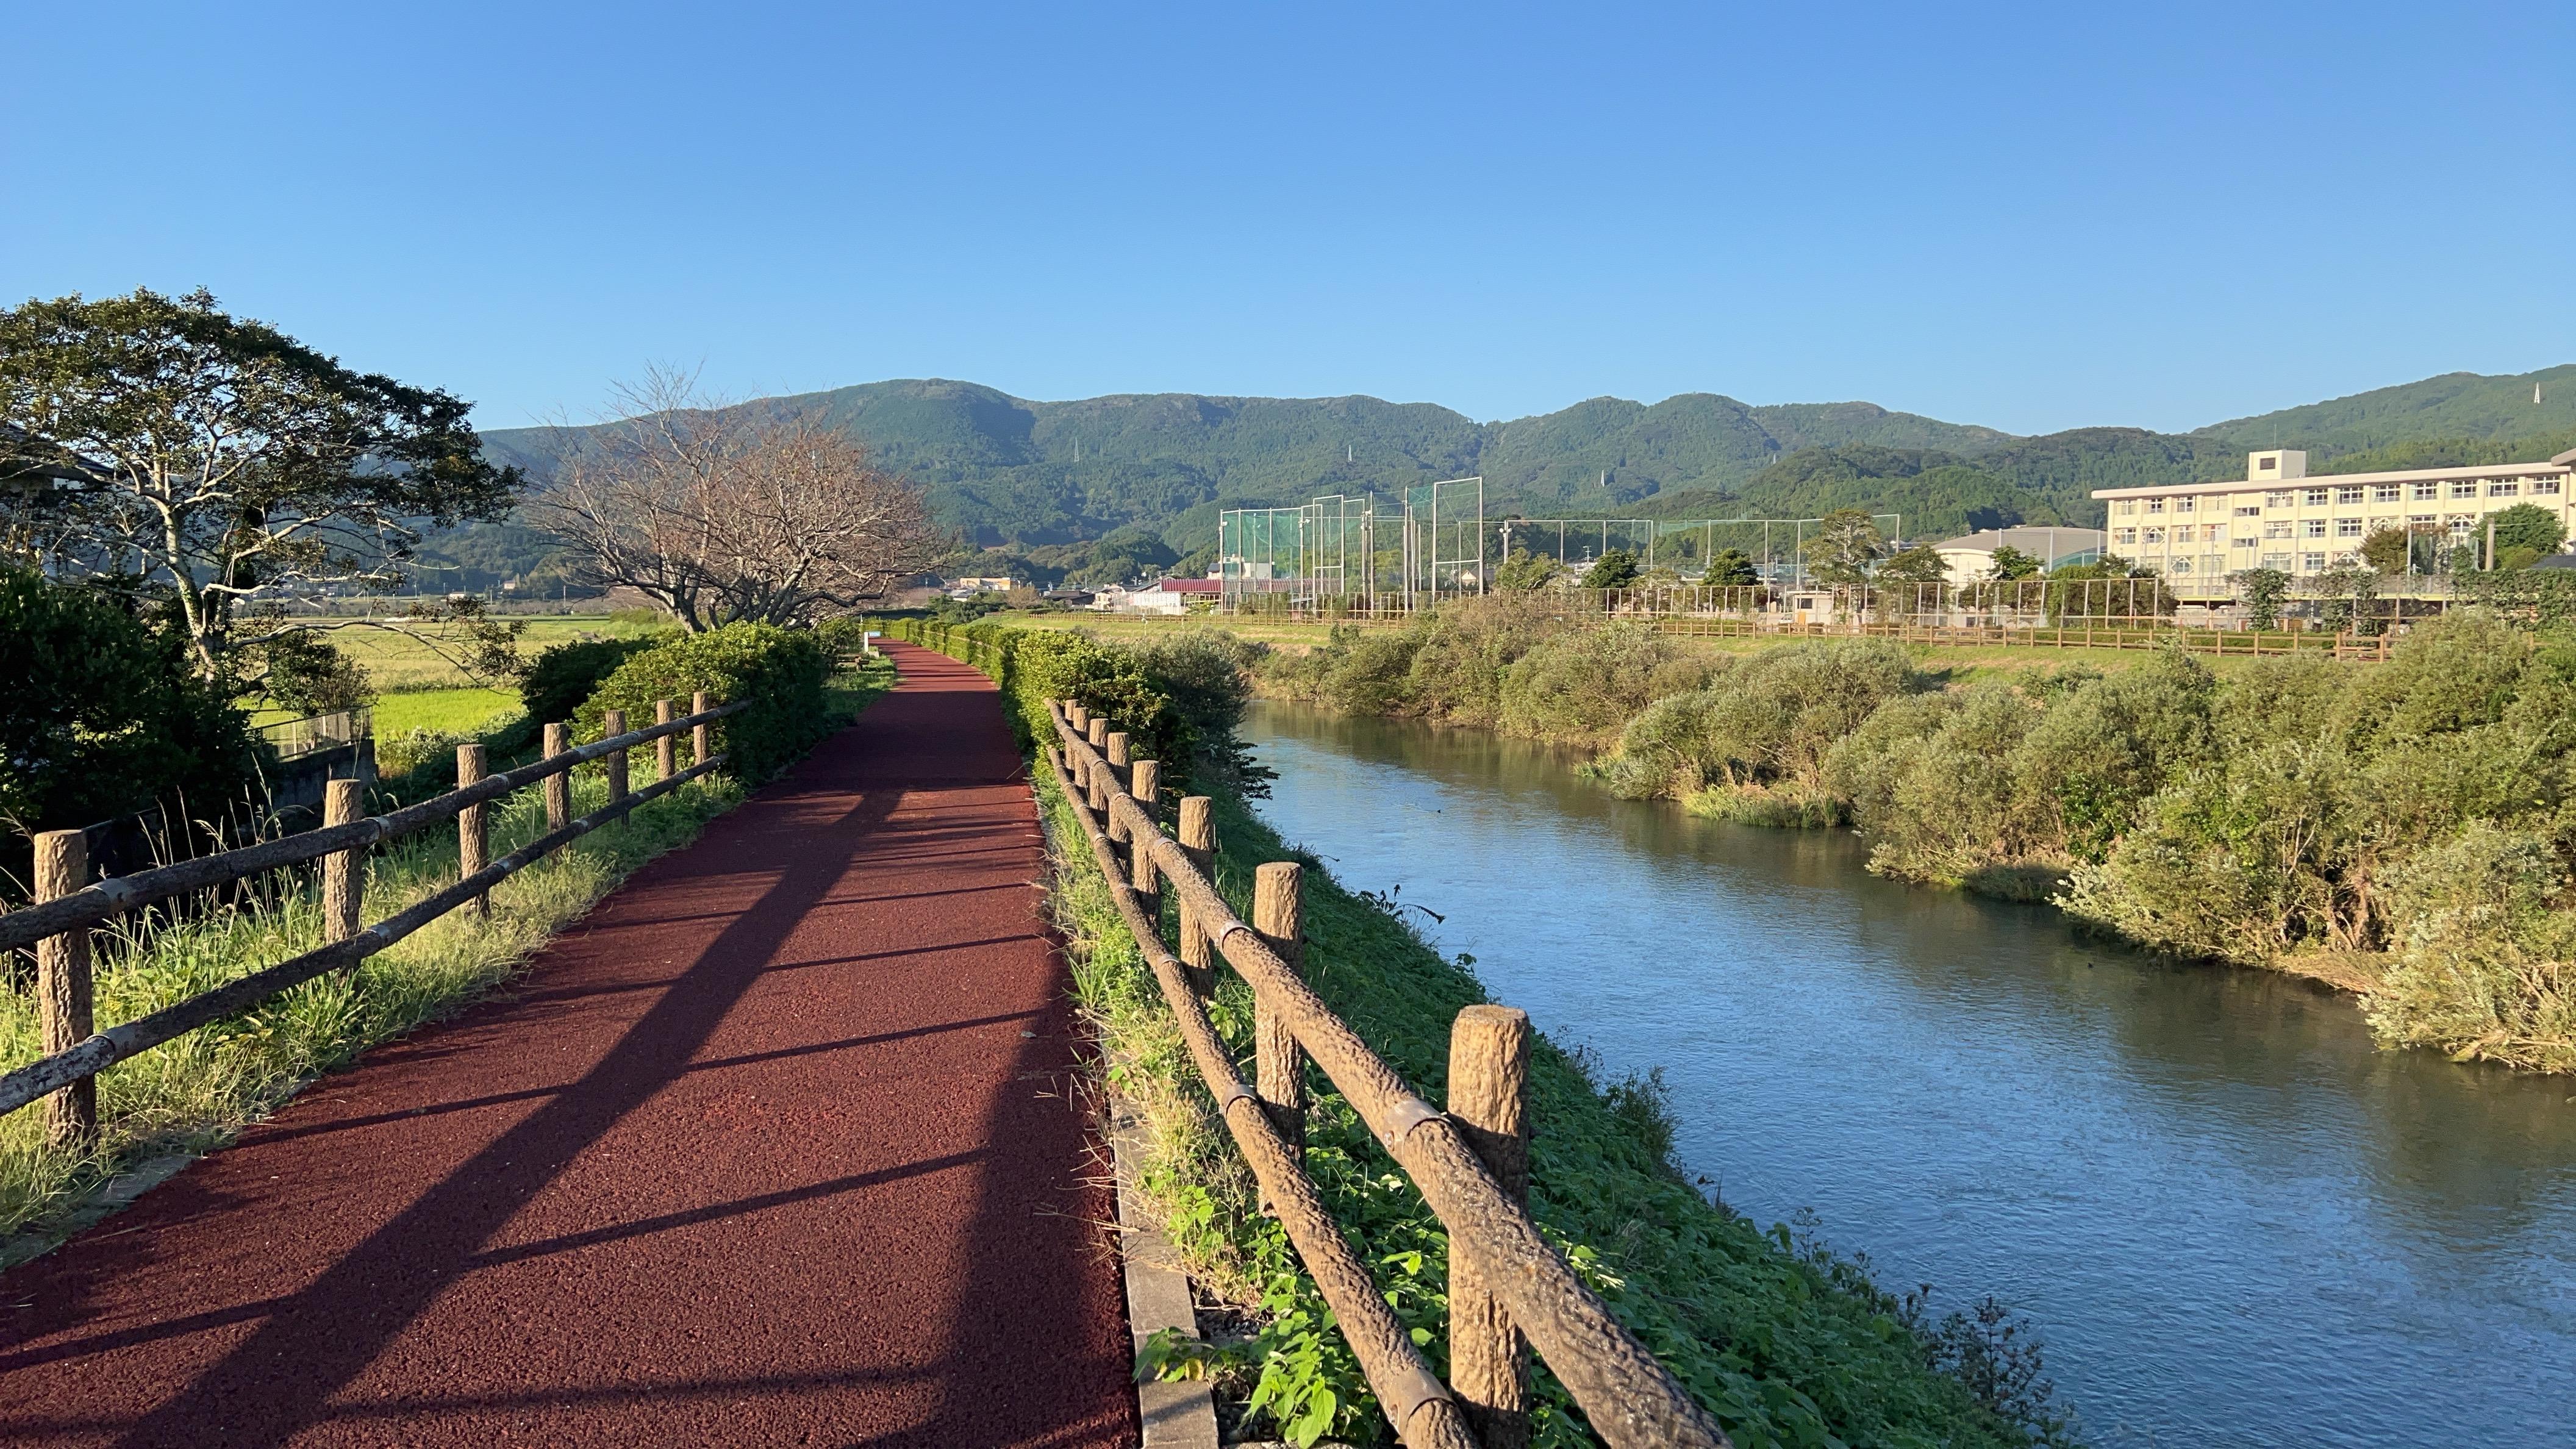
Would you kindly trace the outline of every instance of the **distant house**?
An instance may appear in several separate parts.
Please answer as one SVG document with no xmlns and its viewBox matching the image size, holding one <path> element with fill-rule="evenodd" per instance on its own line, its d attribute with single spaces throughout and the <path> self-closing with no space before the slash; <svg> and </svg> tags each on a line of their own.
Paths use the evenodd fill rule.
<svg viewBox="0 0 2576 1449">
<path fill-rule="evenodd" d="M 1992 572 L 1994 553 L 2006 545 L 2039 560 L 2048 569 L 2097 561 L 2105 548 L 2106 536 L 2104 530 L 2049 526 L 2023 526 L 1975 533 L 1946 540 L 1931 545 L 1946 567 L 1950 583 L 1967 583 L 1982 580 Z"/>
<path fill-rule="evenodd" d="M 970 593 L 979 592 L 1008 592 L 1014 585 L 1014 580 L 1007 576 L 972 576 L 959 578 L 953 587 Z"/>
<path fill-rule="evenodd" d="M 1182 615 L 1193 601 L 1212 604 L 1219 598 L 1221 584 L 1213 579 L 1164 579 L 1130 592 L 1119 607 L 1131 612 L 1172 616 Z"/>
</svg>

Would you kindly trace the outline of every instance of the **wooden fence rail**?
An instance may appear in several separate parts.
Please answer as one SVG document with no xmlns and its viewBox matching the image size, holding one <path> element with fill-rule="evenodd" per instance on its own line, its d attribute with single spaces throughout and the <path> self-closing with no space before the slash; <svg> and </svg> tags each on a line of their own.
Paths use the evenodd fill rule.
<svg viewBox="0 0 2576 1449">
<path fill-rule="evenodd" d="M 500 882 L 555 850 L 718 767 L 726 757 L 707 753 L 706 725 L 748 707 L 738 702 L 560 751 L 518 770 L 480 778 L 446 794 L 404 809 L 97 883 L 0 918 L 0 949 L 39 943 L 47 979 L 59 969 L 77 976 L 45 991 L 49 1055 L 0 1077 L 0 1116 L 58 1092 L 57 1136 L 85 1136 L 96 1128 L 85 1094 L 71 1090 L 112 1065 L 202 1026 L 253 1007 L 282 991 L 378 953 L 457 907 L 478 901 Z M 88 928 L 122 911 L 170 896 L 325 857 L 343 929 L 328 928 L 329 944 L 101 1032 L 88 1033 Z M 549 818 L 549 832 L 494 862 L 482 864 L 483 804 L 534 782 L 558 783 L 583 762 L 605 758 L 622 765 L 627 751 L 684 730 L 691 730 L 698 749 L 693 765 L 628 794 L 618 768 L 609 805 L 577 820 Z M 368 928 L 356 928 L 355 876 L 365 848 L 452 818 L 460 818 L 460 878 L 455 884 Z M 85 1033 L 75 1043 L 57 1047 L 56 1015 L 72 1019 Z M 481 773 L 480 748 L 470 762 L 460 752 L 460 775 Z M 38 837 L 40 860 L 56 838 L 79 832 L 51 832 Z M 65 877 L 55 890 L 77 883 Z"/>
<path fill-rule="evenodd" d="M 1207 839 L 1187 839 L 1191 816 L 1204 826 L 1206 801 L 1183 801 L 1183 840 L 1165 835 L 1158 811 L 1136 799 L 1095 739 L 1096 718 L 1049 703 L 1060 747 L 1046 751 L 1061 790 L 1080 818 L 1120 911 L 1152 969 L 1223 1120 L 1328 1302 L 1399 1436 L 1407 1445 L 1495 1449 L 1526 1442 L 1513 1354 L 1493 1352 L 1493 1340 L 1526 1340 L 1568 1388 L 1596 1431 L 1613 1446 L 1725 1446 L 1723 1431 L 1545 1240 L 1523 1206 L 1526 1162 L 1497 1140 L 1526 1130 L 1515 1108 L 1494 1100 L 1498 1084 L 1517 1079 L 1516 1049 L 1491 1019 L 1462 1020 L 1453 1047 L 1485 1081 L 1452 1084 L 1452 1114 L 1431 1107 L 1313 992 L 1277 943 L 1238 918 L 1211 881 Z M 1288 1096 L 1278 1063 L 1290 1041 L 1325 1072 L 1415 1184 L 1450 1235 L 1454 1293 L 1466 1286 L 1472 1310 L 1463 1324 L 1453 1303 L 1453 1335 L 1471 1334 L 1473 1382 L 1460 1375 L 1464 1398 L 1434 1378 L 1328 1215 L 1277 1121 L 1277 1104 L 1247 1085 L 1205 1013 L 1206 961 L 1187 960 L 1204 941 L 1253 988 L 1264 1042 L 1263 1085 Z M 1181 953 L 1167 948 L 1134 883 L 1159 877 L 1182 908 Z M 1288 925 L 1286 902 L 1275 899 L 1255 914 Z M 1124 867 L 1113 834 L 1125 837 L 1129 853 Z M 1500 1149 L 1492 1161 L 1478 1153 L 1478 1141 Z"/>
</svg>

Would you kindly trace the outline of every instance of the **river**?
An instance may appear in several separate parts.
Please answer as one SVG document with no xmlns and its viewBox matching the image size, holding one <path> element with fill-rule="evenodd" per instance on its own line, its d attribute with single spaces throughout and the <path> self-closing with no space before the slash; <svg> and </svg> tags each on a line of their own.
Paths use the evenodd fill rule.
<svg viewBox="0 0 2576 1449">
<path fill-rule="evenodd" d="M 1884 1286 L 1931 1284 L 1949 1307 L 1991 1292 L 2036 1325 L 2058 1393 L 2093 1442 L 2112 1445 L 2576 1444 L 2576 1083 L 2375 1048 L 2351 1000 L 2276 973 L 2160 963 L 2077 938 L 2053 911 L 1880 881 L 1848 833 L 1750 830 L 1608 796 L 1576 775 L 1564 754 L 1487 735 L 1260 702 L 1246 733 L 1280 778 L 1261 812 L 1353 889 L 1390 890 L 1446 917 L 1428 932 L 1561 1044 L 1589 1046 L 1614 1073 L 1663 1068 L 1684 1165 L 1765 1225 L 1811 1207 L 1837 1250 L 1866 1253 Z"/>
</svg>

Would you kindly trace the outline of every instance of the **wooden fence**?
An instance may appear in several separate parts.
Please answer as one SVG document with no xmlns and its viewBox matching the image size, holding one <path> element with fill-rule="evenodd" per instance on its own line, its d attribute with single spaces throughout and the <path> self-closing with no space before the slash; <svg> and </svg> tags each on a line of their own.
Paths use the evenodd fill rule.
<svg viewBox="0 0 2576 1449">
<path fill-rule="evenodd" d="M 331 781 L 320 829 L 89 884 L 83 832 L 57 830 L 37 836 L 37 904 L 0 917 L 0 951 L 35 945 L 44 1058 L 0 1076 L 0 1115 L 49 1097 L 50 1128 L 57 1141 L 88 1142 L 97 1132 L 94 1076 L 104 1069 L 204 1025 L 241 1012 L 329 971 L 351 967 L 458 907 L 488 909 L 488 892 L 515 872 L 725 762 L 711 750 L 712 723 L 748 707 L 746 702 L 714 707 L 699 693 L 689 715 L 676 717 L 673 701 L 660 701 L 655 725 L 629 732 L 619 711 L 606 712 L 602 740 L 575 747 L 566 724 L 546 725 L 544 758 L 504 774 L 487 775 L 483 745 L 459 746 L 457 790 L 383 816 L 364 817 L 360 781 Z M 93 1032 L 90 929 L 115 915 L 160 900 L 317 859 L 323 862 L 324 946 L 103 1031 Z M 359 926 L 360 889 L 366 850 L 450 819 L 459 821 L 460 865 L 457 883 L 372 926 Z M 544 784 L 548 832 L 497 861 L 489 860 L 487 803 L 537 782 Z M 575 820 L 570 814 L 569 771 L 590 760 L 605 761 L 610 798 L 606 807 Z M 638 791 L 627 789 L 627 752 L 654 743 L 660 779 Z M 690 734 L 693 765 L 677 768 L 677 736 Z"/>
<path fill-rule="evenodd" d="M 1595 1431 L 1612 1446 L 1726 1446 L 1724 1432 L 1547 1242 L 1526 1211 L 1528 1024 L 1520 1011 L 1470 1006 L 1453 1025 L 1447 1111 L 1428 1104 L 1306 985 L 1301 972 L 1299 866 L 1283 861 L 1256 871 L 1255 925 L 1240 921 L 1212 883 L 1214 841 L 1207 797 L 1179 800 L 1175 838 L 1163 832 L 1159 762 L 1128 759 L 1127 736 L 1078 707 L 1048 704 L 1060 745 L 1044 751 L 1058 785 L 1080 819 L 1122 917 L 1145 955 L 1224 1123 L 1337 1320 L 1400 1440 L 1416 1449 L 1518 1449 L 1528 1443 L 1528 1353 L 1533 1347 L 1581 1406 Z M 1302 1164 L 1302 1058 L 1319 1065 L 1417 1187 L 1450 1236 L 1450 1384 L 1436 1378 L 1323 1205 Z M 1255 1000 L 1255 1084 L 1248 1086 L 1206 1012 L 1218 956 L 1251 985 Z M 1161 937 L 1161 901 L 1167 889 L 1178 904 L 1178 952 Z"/>
</svg>

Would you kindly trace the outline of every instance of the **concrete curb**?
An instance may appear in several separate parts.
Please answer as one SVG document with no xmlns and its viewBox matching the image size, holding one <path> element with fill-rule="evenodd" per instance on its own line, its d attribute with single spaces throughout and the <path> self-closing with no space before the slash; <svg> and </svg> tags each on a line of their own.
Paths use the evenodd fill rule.
<svg viewBox="0 0 2576 1449">
<path fill-rule="evenodd" d="M 1197 1336 L 1194 1301 L 1178 1255 L 1155 1222 L 1139 1188 L 1137 1176 L 1144 1142 L 1141 1114 L 1124 1097 L 1111 1096 L 1109 1136 L 1114 1155 L 1123 1274 L 1133 1345 L 1139 1352 L 1154 1333 L 1169 1327 Z M 1144 1449 L 1218 1449 L 1219 1439 L 1210 1384 L 1201 1381 L 1141 1381 L 1136 1388 Z"/>
</svg>

